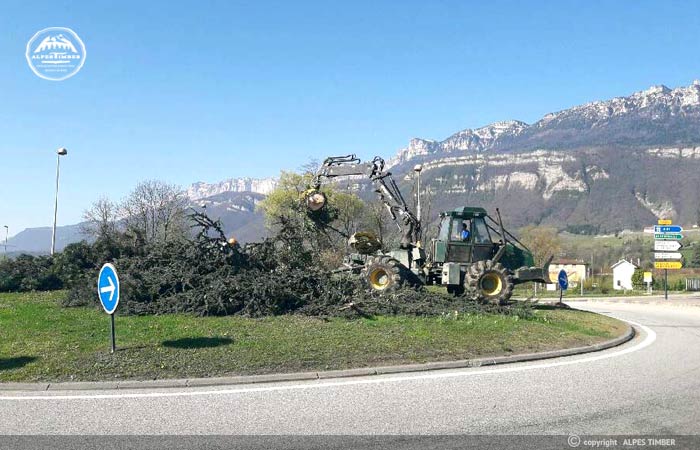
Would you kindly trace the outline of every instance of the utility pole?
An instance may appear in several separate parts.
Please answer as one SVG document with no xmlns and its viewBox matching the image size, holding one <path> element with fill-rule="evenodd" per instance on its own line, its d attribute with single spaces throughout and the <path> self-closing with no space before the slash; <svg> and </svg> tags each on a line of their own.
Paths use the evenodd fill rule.
<svg viewBox="0 0 700 450">
<path fill-rule="evenodd" d="M 67 155 L 68 151 L 64 148 L 59 148 L 56 153 L 57 153 L 56 179 L 55 198 L 54 219 L 53 224 L 52 235 L 51 250 L 50 254 L 53 256 L 55 252 L 56 233 L 57 221 L 58 198 L 59 188 L 60 166 L 60 157 Z"/>
</svg>

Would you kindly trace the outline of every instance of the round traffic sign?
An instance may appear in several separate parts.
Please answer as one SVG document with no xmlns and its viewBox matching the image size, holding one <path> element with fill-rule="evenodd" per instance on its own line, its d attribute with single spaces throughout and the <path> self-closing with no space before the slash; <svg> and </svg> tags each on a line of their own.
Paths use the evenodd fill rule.
<svg viewBox="0 0 700 450">
<path fill-rule="evenodd" d="M 568 277 L 566 271 L 562 269 L 559 273 L 558 276 L 558 283 L 561 289 L 563 290 L 567 290 L 568 288 Z"/>
<path fill-rule="evenodd" d="M 119 280 L 116 269 L 112 264 L 107 263 L 103 265 L 99 273 L 97 287 L 98 296 L 104 309 L 107 314 L 113 314 L 116 309 L 119 302 L 120 290 Z"/>
</svg>

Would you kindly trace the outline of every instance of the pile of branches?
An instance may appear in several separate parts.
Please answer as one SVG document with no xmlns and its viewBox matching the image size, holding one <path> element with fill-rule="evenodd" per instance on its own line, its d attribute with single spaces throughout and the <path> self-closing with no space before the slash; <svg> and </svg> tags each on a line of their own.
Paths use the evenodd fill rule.
<svg viewBox="0 0 700 450">
<path fill-rule="evenodd" d="M 139 251 L 123 252 L 114 262 L 119 269 L 122 300 L 119 312 L 136 315 L 177 313 L 189 313 L 202 316 L 223 315 L 241 315 L 256 317 L 294 313 L 323 317 L 334 316 L 368 316 L 388 314 L 433 315 L 474 312 L 500 312 L 497 308 L 419 289 L 407 288 L 383 297 L 369 291 L 355 274 L 330 272 L 320 264 L 314 250 L 305 245 L 308 230 L 298 229 L 294 222 L 287 223 L 277 235 L 262 242 L 243 246 L 227 240 L 220 223 L 199 212 L 194 212 L 189 216 L 196 231 L 192 237 L 142 245 Z M 95 304 L 94 274 L 87 274 L 85 282 L 79 283 L 69 291 L 64 306 Z"/>
</svg>

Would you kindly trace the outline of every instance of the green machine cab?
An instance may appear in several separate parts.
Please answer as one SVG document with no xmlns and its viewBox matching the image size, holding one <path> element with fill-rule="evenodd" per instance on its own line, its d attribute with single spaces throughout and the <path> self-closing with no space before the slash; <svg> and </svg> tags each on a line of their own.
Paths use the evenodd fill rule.
<svg viewBox="0 0 700 450">
<path fill-rule="evenodd" d="M 385 169 L 385 161 L 379 157 L 364 163 L 354 155 L 327 157 L 315 175 L 312 183 L 302 197 L 311 215 L 325 208 L 328 199 L 320 190 L 323 180 L 341 177 L 366 177 L 374 184 L 376 193 L 401 231 L 401 241 L 398 248 L 383 252 L 377 238 L 368 232 L 357 232 L 347 241 L 355 252 L 345 256 L 344 267 L 337 270 L 347 270 L 361 275 L 368 287 L 376 292 L 389 292 L 403 285 L 439 284 L 447 287 L 448 292 L 477 300 L 503 304 L 511 297 L 515 285 L 527 282 L 549 283 L 548 268 L 551 257 L 543 267 L 535 267 L 531 251 L 503 227 L 500 212 L 496 209 L 497 219 L 490 217 L 482 207 L 463 207 L 440 214 L 440 226 L 437 238 L 431 241 L 427 253 L 421 244 L 420 197 L 419 194 L 416 214 L 409 207 L 391 173 Z M 419 174 L 423 166 L 417 165 L 413 170 Z M 420 193 L 420 179 L 418 175 L 416 192 Z"/>
<path fill-rule="evenodd" d="M 527 282 L 549 283 L 548 271 L 549 261 L 542 268 L 534 267 L 534 259 L 529 249 L 503 228 L 500 213 L 497 209 L 497 219 L 491 218 L 483 207 L 463 207 L 454 210 L 441 213 L 438 236 L 430 242 L 427 261 L 423 269 L 427 284 L 446 284 L 448 291 L 458 294 L 467 292 L 474 297 L 494 302 L 502 303 L 509 298 L 515 285 Z"/>
</svg>

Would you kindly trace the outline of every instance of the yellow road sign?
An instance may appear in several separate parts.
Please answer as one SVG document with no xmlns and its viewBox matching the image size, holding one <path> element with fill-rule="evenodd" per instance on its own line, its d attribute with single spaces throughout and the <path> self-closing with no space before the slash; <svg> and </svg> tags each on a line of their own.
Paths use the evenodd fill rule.
<svg viewBox="0 0 700 450">
<path fill-rule="evenodd" d="M 643 273 L 643 282 L 646 283 L 650 283 L 653 281 L 652 278 L 652 272 L 648 272 L 646 271 L 644 272 Z"/>
<path fill-rule="evenodd" d="M 679 261 L 656 261 L 653 266 L 657 269 L 681 269 L 683 264 Z"/>
<path fill-rule="evenodd" d="M 672 220 L 668 219 L 659 219 L 658 221 L 658 225 L 672 225 Z"/>
</svg>

